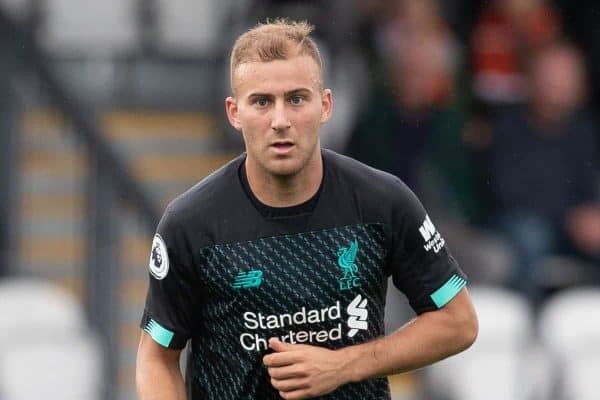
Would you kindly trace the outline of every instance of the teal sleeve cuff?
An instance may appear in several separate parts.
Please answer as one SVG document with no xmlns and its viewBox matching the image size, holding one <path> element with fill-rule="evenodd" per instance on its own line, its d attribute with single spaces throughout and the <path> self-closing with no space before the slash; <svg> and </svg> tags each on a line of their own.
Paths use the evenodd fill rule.
<svg viewBox="0 0 600 400">
<path fill-rule="evenodd" d="M 445 283 L 432 294 L 430 296 L 434 303 L 438 308 L 442 308 L 444 306 L 457 295 L 464 286 L 466 286 L 466 280 L 455 274 Z"/>
<path fill-rule="evenodd" d="M 144 328 L 144 331 L 150 335 L 155 341 L 164 347 L 168 348 L 173 340 L 174 334 L 173 332 L 163 327 L 158 323 L 152 319 L 150 319 Z"/>
</svg>

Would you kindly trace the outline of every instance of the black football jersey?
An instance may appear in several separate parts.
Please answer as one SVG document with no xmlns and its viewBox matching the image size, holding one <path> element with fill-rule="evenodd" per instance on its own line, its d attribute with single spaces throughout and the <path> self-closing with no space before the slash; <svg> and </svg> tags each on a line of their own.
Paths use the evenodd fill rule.
<svg viewBox="0 0 600 400">
<path fill-rule="evenodd" d="M 186 378 L 189 399 L 196 400 L 280 399 L 272 385 L 262 359 L 268 351 L 268 338 L 275 337 L 290 343 L 303 343 L 335 349 L 368 341 L 383 335 L 387 278 L 391 276 L 396 287 L 405 294 L 416 314 L 438 309 L 452 299 L 466 283 L 466 278 L 449 252 L 442 237 L 415 196 L 398 178 L 328 150 L 323 150 L 324 174 L 320 188 L 312 199 L 298 206 L 275 208 L 264 205 L 252 194 L 245 175 L 243 155 L 230 162 L 179 197 L 168 206 L 159 224 L 151 249 L 149 290 L 141 326 L 153 339 L 164 347 L 180 349 L 191 339 Z M 344 385 L 321 399 L 341 400 L 390 399 L 389 386 L 385 377 Z"/>
</svg>

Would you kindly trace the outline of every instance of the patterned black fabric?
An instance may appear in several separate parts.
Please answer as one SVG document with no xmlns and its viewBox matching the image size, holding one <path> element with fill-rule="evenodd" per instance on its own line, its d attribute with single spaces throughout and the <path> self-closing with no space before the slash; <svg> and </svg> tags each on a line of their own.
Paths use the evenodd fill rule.
<svg viewBox="0 0 600 400">
<path fill-rule="evenodd" d="M 261 399 L 279 399 L 277 392 L 270 386 L 266 369 L 262 364 L 268 337 L 289 335 L 286 341 L 290 341 L 290 331 L 318 332 L 324 331 L 335 338 L 316 344 L 333 349 L 366 341 L 384 334 L 384 310 L 387 275 L 383 268 L 386 253 L 384 245 L 385 235 L 380 224 L 345 227 L 262 239 L 241 243 L 207 247 L 201 251 L 204 267 L 201 272 L 201 281 L 205 282 L 209 300 L 199 313 L 202 327 L 193 339 L 195 355 L 190 365 L 200 386 L 204 387 L 210 398 L 221 399 L 256 398 Z M 253 328 L 257 319 L 252 317 L 249 323 L 244 319 L 244 313 L 249 313 L 276 316 L 300 312 L 304 308 L 306 312 L 317 310 L 319 320 L 324 315 L 326 320 L 315 323 L 288 324 L 284 327 L 248 329 L 245 322 Z M 384 399 L 389 397 L 386 379 L 379 379 L 358 384 L 348 385 L 323 398 L 330 399 Z M 338 263 L 338 252 L 355 241 L 359 244 L 356 259 L 356 287 L 341 290 L 340 282 L 344 277 L 344 270 Z M 368 329 L 360 330 L 352 339 L 349 335 L 347 306 L 359 295 L 367 301 Z M 233 285 L 239 272 L 258 270 L 263 272 L 262 283 L 257 287 L 234 289 Z M 257 341 L 264 344 L 264 348 L 247 350 L 256 346 Z M 254 394 L 249 397 L 239 397 L 241 393 Z"/>
</svg>

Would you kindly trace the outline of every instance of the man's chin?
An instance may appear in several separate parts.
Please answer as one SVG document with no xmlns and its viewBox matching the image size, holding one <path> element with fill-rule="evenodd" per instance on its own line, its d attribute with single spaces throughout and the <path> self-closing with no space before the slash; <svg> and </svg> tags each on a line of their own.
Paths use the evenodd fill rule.
<svg viewBox="0 0 600 400">
<path fill-rule="evenodd" d="M 297 160 L 291 159 L 280 159 L 271 161 L 268 166 L 267 171 L 274 176 L 282 178 L 291 177 L 295 176 L 301 171 L 302 167 L 302 163 Z"/>
</svg>

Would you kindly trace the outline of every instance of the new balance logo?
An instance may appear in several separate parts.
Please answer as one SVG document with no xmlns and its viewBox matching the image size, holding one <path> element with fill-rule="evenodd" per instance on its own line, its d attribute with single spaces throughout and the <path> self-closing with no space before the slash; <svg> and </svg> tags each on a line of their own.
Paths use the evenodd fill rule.
<svg viewBox="0 0 600 400">
<path fill-rule="evenodd" d="M 427 214 L 423 223 L 419 229 L 419 231 L 425 242 L 424 249 L 429 252 L 432 248 L 435 253 L 438 253 L 445 244 L 444 240 L 436 229 L 429 216 Z"/>
<path fill-rule="evenodd" d="M 347 323 L 347 326 L 351 329 L 347 332 L 348 337 L 353 337 L 357 334 L 359 330 L 368 330 L 368 311 L 366 308 L 368 300 L 367 299 L 363 299 L 361 295 L 359 295 L 347 306 L 347 312 L 349 316 Z"/>
<path fill-rule="evenodd" d="M 234 289 L 251 288 L 258 287 L 262 283 L 263 273 L 261 270 L 253 270 L 246 272 L 239 272 L 234 281 L 233 286 Z"/>
</svg>

